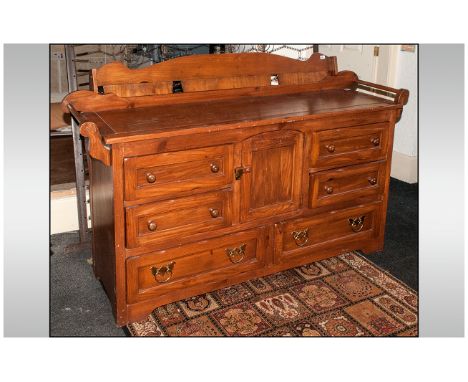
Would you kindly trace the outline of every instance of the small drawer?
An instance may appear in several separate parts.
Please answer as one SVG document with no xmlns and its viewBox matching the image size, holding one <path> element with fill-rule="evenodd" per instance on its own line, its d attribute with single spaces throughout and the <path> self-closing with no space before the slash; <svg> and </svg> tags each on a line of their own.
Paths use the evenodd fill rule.
<svg viewBox="0 0 468 382">
<path fill-rule="evenodd" d="M 309 193 L 309 208 L 319 207 L 356 199 L 360 197 L 373 196 L 377 197 L 382 194 L 385 180 L 386 166 L 386 162 L 379 162 L 375 163 L 358 165 L 310 174 Z"/>
<path fill-rule="evenodd" d="M 303 218 L 280 223 L 277 227 L 281 233 L 276 239 L 277 241 L 275 257 L 275 262 L 287 261 L 292 257 L 313 254 L 313 249 L 334 248 L 340 249 L 357 242 L 361 240 L 368 239 L 378 234 L 379 212 L 382 204 L 377 204 L 330 212 L 330 213 L 307 218 Z M 350 247 L 349 249 L 359 249 Z"/>
<path fill-rule="evenodd" d="M 125 183 L 125 200 L 133 200 L 147 198 L 163 198 L 185 195 L 212 190 L 231 184 L 233 176 L 233 145 L 227 145 L 211 147 L 128 158 L 124 159 Z"/>
<path fill-rule="evenodd" d="M 197 284 L 220 281 L 241 273 L 251 271 L 263 266 L 266 242 L 266 232 L 264 227 L 183 246 L 151 253 L 127 259 L 127 293 L 129 302 L 135 302 L 154 297 L 182 288 L 188 288 Z"/>
<path fill-rule="evenodd" d="M 382 159 L 386 158 L 386 153 L 388 141 L 388 130 L 389 128 L 387 123 L 372 124 L 354 127 L 318 131 L 312 132 L 312 149 L 311 154 L 310 167 L 314 168 L 341 165 L 348 165 L 361 162 Z"/>
<path fill-rule="evenodd" d="M 126 209 L 127 247 L 131 248 L 157 242 L 172 241 L 176 243 L 178 239 L 184 238 L 193 234 L 214 230 L 231 225 L 231 191 L 220 191 L 187 197 L 135 206 Z"/>
</svg>

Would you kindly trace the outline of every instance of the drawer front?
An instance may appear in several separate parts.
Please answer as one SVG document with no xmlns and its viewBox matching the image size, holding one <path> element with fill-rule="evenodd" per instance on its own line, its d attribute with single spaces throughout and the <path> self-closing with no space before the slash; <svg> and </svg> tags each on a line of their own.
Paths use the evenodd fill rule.
<svg viewBox="0 0 468 382">
<path fill-rule="evenodd" d="M 354 127 L 317 131 L 312 133 L 312 146 L 310 166 L 313 168 L 340 165 L 347 165 L 364 161 L 376 160 L 385 158 L 388 144 L 388 134 L 389 128 L 387 123 L 372 124 Z"/>
<path fill-rule="evenodd" d="M 187 288 L 198 284 L 219 281 L 240 273 L 254 270 L 263 266 L 266 241 L 266 232 L 264 228 L 259 228 L 253 230 L 234 234 L 179 247 L 160 251 L 127 259 L 127 293 L 129 302 L 135 302 L 154 297 L 182 288 Z"/>
<path fill-rule="evenodd" d="M 187 197 L 141 205 L 126 209 L 127 247 L 132 248 L 150 243 L 169 241 L 177 242 L 177 240 L 194 234 L 213 230 L 231 225 L 231 191 L 219 191 Z"/>
<path fill-rule="evenodd" d="M 281 223 L 281 235 L 277 240 L 276 261 L 281 261 L 293 257 L 311 253 L 311 250 L 327 247 L 337 247 L 361 240 L 376 237 L 378 233 L 379 213 L 381 204 L 346 209 L 308 218 L 303 218 Z"/>
<path fill-rule="evenodd" d="M 125 200 L 132 200 L 146 198 L 161 198 L 186 195 L 216 189 L 232 183 L 233 173 L 233 145 L 224 145 L 222 146 L 210 147 L 190 150 L 157 154 L 131 158 L 126 158 L 124 162 L 125 178 Z"/>
<path fill-rule="evenodd" d="M 319 207 L 367 196 L 375 196 L 376 198 L 382 194 L 385 181 L 386 171 L 386 162 L 379 162 L 375 163 L 358 165 L 310 174 L 309 193 L 309 208 Z"/>
</svg>

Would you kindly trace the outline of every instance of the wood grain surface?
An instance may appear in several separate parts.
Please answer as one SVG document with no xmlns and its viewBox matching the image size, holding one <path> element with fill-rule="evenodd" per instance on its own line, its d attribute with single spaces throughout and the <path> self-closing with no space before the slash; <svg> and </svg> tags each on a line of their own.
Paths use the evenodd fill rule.
<svg viewBox="0 0 468 382">
<path fill-rule="evenodd" d="M 315 54 L 305 62 L 267 54 L 227 54 L 183 57 L 143 69 L 131 70 L 118 63 L 109 64 L 93 71 L 93 91 L 70 93 L 61 105 L 81 123 L 81 132 L 89 141 L 88 150 L 93 159 L 91 170 L 91 191 L 95 272 L 102 281 L 112 303 L 118 326 L 142 319 L 155 308 L 167 303 L 353 250 L 371 252 L 383 249 L 391 157 L 395 125 L 408 98 L 408 91 L 360 81 L 354 72 L 337 72 L 336 58 Z M 277 77 L 279 85 L 272 84 L 271 76 Z"/>
</svg>

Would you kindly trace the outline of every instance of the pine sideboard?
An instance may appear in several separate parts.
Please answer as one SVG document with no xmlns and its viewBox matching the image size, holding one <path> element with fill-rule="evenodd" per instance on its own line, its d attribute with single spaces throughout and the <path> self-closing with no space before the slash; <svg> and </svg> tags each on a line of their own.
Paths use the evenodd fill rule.
<svg viewBox="0 0 468 382">
<path fill-rule="evenodd" d="M 91 72 L 91 90 L 70 93 L 61 105 L 77 120 L 89 154 L 90 190 L 94 274 L 100 279 L 112 305 L 118 326 L 142 319 L 158 306 L 353 250 L 369 253 L 383 250 L 394 129 L 410 94 L 406 91 L 363 81 L 352 71 L 337 71 L 336 58 L 315 53 L 306 62 L 264 53 L 183 56 L 141 69 L 128 69 L 121 63 L 109 63 Z"/>
</svg>

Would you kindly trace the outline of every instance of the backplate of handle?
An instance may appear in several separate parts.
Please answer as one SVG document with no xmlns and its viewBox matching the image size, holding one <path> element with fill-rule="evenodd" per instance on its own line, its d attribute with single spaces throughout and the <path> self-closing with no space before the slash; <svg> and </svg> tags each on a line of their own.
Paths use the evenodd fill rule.
<svg viewBox="0 0 468 382">
<path fill-rule="evenodd" d="M 243 244 L 238 247 L 232 248 L 228 248 L 225 250 L 227 255 L 232 263 L 236 264 L 241 262 L 244 258 L 245 254 L 246 244 Z"/>
<path fill-rule="evenodd" d="M 363 228 L 365 216 L 358 216 L 360 217 L 350 218 L 349 217 L 348 222 L 351 228 L 354 232 L 360 232 Z"/>
<path fill-rule="evenodd" d="M 293 231 L 291 234 L 293 237 L 297 246 L 303 247 L 304 246 L 308 243 L 309 237 L 308 238 L 309 228 L 307 228 L 303 230 Z"/>
<path fill-rule="evenodd" d="M 172 277 L 175 264 L 176 264 L 174 260 L 169 263 L 159 267 L 153 266 L 150 267 L 151 272 L 156 281 L 160 283 L 164 283 L 169 281 Z"/>
</svg>

